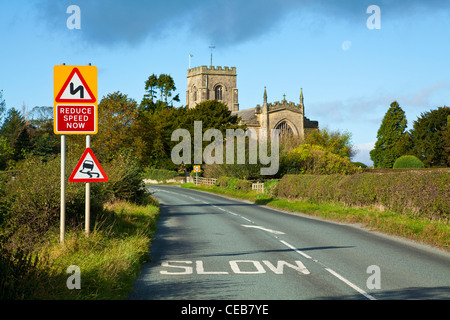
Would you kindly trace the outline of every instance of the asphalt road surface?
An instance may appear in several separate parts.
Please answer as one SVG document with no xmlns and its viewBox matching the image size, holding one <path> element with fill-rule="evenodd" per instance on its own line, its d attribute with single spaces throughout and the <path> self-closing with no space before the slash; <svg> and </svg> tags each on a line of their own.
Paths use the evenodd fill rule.
<svg viewBox="0 0 450 320">
<path fill-rule="evenodd" d="M 152 261 L 144 264 L 134 284 L 134 292 L 129 294 L 129 299 L 150 300 L 169 299 L 186 300 L 270 300 L 371 299 L 375 300 L 396 299 L 450 299 L 450 254 L 433 248 L 350 225 L 329 222 L 299 214 L 290 214 L 246 202 L 174 186 L 149 186 L 161 203 L 161 215 L 150 251 Z"/>
</svg>

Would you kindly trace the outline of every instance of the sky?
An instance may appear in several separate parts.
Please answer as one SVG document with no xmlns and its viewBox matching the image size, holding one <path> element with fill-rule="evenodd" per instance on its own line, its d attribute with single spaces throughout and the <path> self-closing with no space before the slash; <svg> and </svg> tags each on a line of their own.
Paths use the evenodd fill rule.
<svg viewBox="0 0 450 320">
<path fill-rule="evenodd" d="M 300 88 L 303 89 L 306 118 L 319 121 L 319 127 L 350 133 L 357 153 L 352 160 L 372 165 L 369 152 L 373 147 L 382 118 L 393 101 L 397 101 L 405 112 L 410 130 L 420 114 L 441 106 L 450 105 L 450 0 L 192 0 L 127 0 L 18 0 L 14 1 L 0 0 L 0 85 L 7 107 L 30 111 L 34 106 L 53 106 L 53 66 L 63 63 L 70 65 L 85 65 L 89 63 L 98 67 L 98 100 L 110 93 L 120 91 L 139 103 L 145 93 L 144 83 L 151 74 L 170 74 L 174 79 L 181 100 L 179 106 L 185 104 L 189 55 L 193 55 L 190 61 L 192 67 L 210 64 L 212 43 L 213 65 L 236 67 L 240 109 L 252 108 L 263 102 L 263 88 L 267 86 L 268 102 L 282 101 L 284 93 L 288 101 L 299 102 Z M 74 4 L 80 9 L 79 28 L 69 28 L 74 22 L 74 11 L 67 8 Z M 374 4 L 380 11 L 368 10 Z"/>
</svg>

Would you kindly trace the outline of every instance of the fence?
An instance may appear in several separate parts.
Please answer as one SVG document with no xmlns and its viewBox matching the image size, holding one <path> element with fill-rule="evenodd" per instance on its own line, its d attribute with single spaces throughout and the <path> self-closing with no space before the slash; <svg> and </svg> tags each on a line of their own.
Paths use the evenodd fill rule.
<svg viewBox="0 0 450 320">
<path fill-rule="evenodd" d="M 212 178 L 194 177 L 195 184 L 198 185 L 214 185 L 218 179 Z"/>
<path fill-rule="evenodd" d="M 252 191 L 256 191 L 260 193 L 263 193 L 264 191 L 264 183 L 262 182 L 255 182 L 257 183 L 252 183 Z"/>
</svg>

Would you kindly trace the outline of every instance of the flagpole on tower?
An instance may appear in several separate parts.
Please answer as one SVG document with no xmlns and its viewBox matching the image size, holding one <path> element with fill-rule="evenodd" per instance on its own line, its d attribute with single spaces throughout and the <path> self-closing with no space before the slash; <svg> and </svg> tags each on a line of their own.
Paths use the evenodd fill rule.
<svg viewBox="0 0 450 320">
<path fill-rule="evenodd" d="M 211 45 L 209 47 L 211 50 L 211 66 L 210 64 L 211 68 L 213 65 L 213 61 L 212 63 L 213 59 L 213 49 L 215 49 L 215 47 L 212 42 Z"/>
</svg>

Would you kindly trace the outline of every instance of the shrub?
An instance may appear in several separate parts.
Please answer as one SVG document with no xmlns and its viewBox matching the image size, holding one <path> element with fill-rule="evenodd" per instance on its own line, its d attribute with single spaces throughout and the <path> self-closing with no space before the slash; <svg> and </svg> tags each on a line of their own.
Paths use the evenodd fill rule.
<svg viewBox="0 0 450 320">
<path fill-rule="evenodd" d="M 132 202 L 138 204 L 145 202 L 148 195 L 143 180 L 143 169 L 139 164 L 137 159 L 126 153 L 121 153 L 114 158 L 111 162 L 107 163 L 104 167 L 109 179 L 107 183 L 102 184 L 106 198 L 105 201 L 123 200 Z"/>
<path fill-rule="evenodd" d="M 416 157 L 412 155 L 406 155 L 398 158 L 395 162 L 393 166 L 394 169 L 407 168 L 425 168 L 424 164 L 421 160 Z"/>
<path fill-rule="evenodd" d="M 163 169 L 156 169 L 148 168 L 144 170 L 143 177 L 146 179 L 151 179 L 159 181 L 163 181 L 165 180 L 172 179 L 178 176 L 178 173 L 175 171 Z"/>
<path fill-rule="evenodd" d="M 325 202 L 334 201 L 343 203 L 347 205 L 364 206 L 374 206 L 388 209 L 401 214 L 412 214 L 431 219 L 450 219 L 450 173 L 446 171 L 423 171 L 419 172 L 403 171 L 389 172 L 391 173 L 366 173 L 350 175 L 286 175 L 280 181 L 278 187 L 278 196 L 282 198 L 305 199 L 315 202 Z"/>
<path fill-rule="evenodd" d="M 2 227 L 5 240 L 8 244 L 9 250 L 20 248 L 26 250 L 30 250 L 42 240 L 44 234 L 52 228 L 58 225 L 60 209 L 60 157 L 58 157 L 46 162 L 42 162 L 40 158 L 32 157 L 25 160 L 18 165 L 15 177 L 8 180 L 5 185 L 5 198 L 3 199 L 6 209 L 3 213 L 3 223 Z M 77 219 L 76 215 L 84 214 L 84 190 L 81 184 L 66 183 L 66 209 L 68 221 Z M 98 197 L 92 197 L 94 207 Z"/>
<path fill-rule="evenodd" d="M 298 173 L 317 174 L 334 174 L 338 173 L 343 174 L 351 174 L 357 172 L 359 170 L 348 158 L 339 156 L 318 145 L 302 144 L 281 157 L 281 168 L 280 170 L 282 174 L 294 174 Z"/>
</svg>

